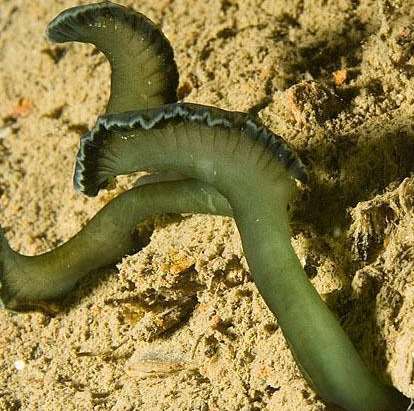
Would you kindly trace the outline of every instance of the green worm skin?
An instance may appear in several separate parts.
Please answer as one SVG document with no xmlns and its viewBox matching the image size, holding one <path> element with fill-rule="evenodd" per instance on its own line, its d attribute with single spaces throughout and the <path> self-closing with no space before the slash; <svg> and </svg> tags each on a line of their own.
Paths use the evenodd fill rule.
<svg viewBox="0 0 414 411">
<path fill-rule="evenodd" d="M 105 55 L 109 62 L 111 69 L 111 89 L 109 101 L 106 108 L 106 114 L 157 107 L 177 101 L 177 91 L 179 76 L 172 47 L 160 29 L 147 17 L 131 9 L 106 1 L 101 3 L 78 6 L 64 10 L 49 23 L 46 32 L 48 39 L 53 42 L 63 43 L 72 41 L 92 44 Z M 186 177 L 169 171 L 146 177 L 145 180 L 139 179 L 138 184 L 143 184 L 147 181 L 157 182 L 183 179 Z"/>
<path fill-rule="evenodd" d="M 81 140 L 74 180 L 78 190 L 93 196 L 116 175 L 145 170 L 154 171 L 173 170 L 195 178 L 216 188 L 230 203 L 241 237 L 244 251 L 256 284 L 267 305 L 277 317 L 282 330 L 304 374 L 325 400 L 353 411 L 406 410 L 409 401 L 394 388 L 381 384 L 368 370 L 335 317 L 323 302 L 305 274 L 291 245 L 287 211 L 288 202 L 295 191 L 295 185 L 291 175 L 300 179 L 305 179 L 304 167 L 280 139 L 247 115 L 183 103 L 150 110 L 101 117 L 93 130 Z"/>
<path fill-rule="evenodd" d="M 252 200 L 249 190 L 255 190 L 262 180 L 255 184 L 247 184 L 245 193 L 235 197 L 246 205 L 239 210 L 236 217 L 248 259 L 258 286 L 270 308 L 275 312 L 279 311 L 279 321 L 295 355 L 308 377 L 325 398 L 350 409 L 369 410 L 403 409 L 409 405 L 397 391 L 377 384 L 364 368 L 353 348 L 329 311 L 317 307 L 323 304 L 311 285 L 298 284 L 308 282 L 292 250 L 286 250 L 289 240 L 286 213 L 281 211 L 295 187 L 287 182 L 285 189 L 278 189 L 272 184 L 266 200 L 274 200 L 279 212 L 270 211 L 261 194 Z M 132 38 L 138 24 L 123 24 L 134 19 L 125 7 L 120 15 L 121 7 L 107 2 L 96 5 L 82 6 L 65 11 L 49 25 L 48 36 L 55 41 L 80 41 L 93 43 L 109 58 L 112 70 L 111 96 L 108 113 L 156 106 L 176 100 L 176 90 L 178 75 L 174 72 L 172 54 L 168 50 L 169 44 L 155 39 L 155 47 L 151 47 L 155 37 Z M 112 258 L 105 253 L 93 255 L 87 245 L 102 237 L 108 228 L 98 214 L 84 230 L 67 243 L 52 252 L 36 257 L 25 257 L 12 252 L 3 237 L 1 251 L 3 270 L 0 278 L 6 285 L 0 291 L 2 295 L 8 290 L 10 296 L 28 298 L 24 294 L 28 283 L 39 280 L 37 298 L 49 298 L 69 290 L 79 277 L 95 267 L 89 264 L 100 259 L 98 266 L 105 265 L 104 261 Z M 155 65 L 155 82 L 147 83 L 147 90 L 143 92 L 141 75 L 134 67 L 146 68 L 140 63 L 148 57 L 153 62 L 169 63 L 171 68 L 163 67 L 168 76 L 163 77 L 162 66 Z M 110 216 L 129 216 L 135 200 L 121 195 L 100 212 Z M 179 205 L 171 194 L 172 185 L 182 189 L 188 182 L 160 184 L 161 191 L 168 189 L 166 197 L 159 193 L 162 204 L 156 202 L 151 204 L 151 213 L 156 212 L 154 206 L 165 207 L 164 212 L 168 212 L 167 202 L 172 199 L 170 212 Z M 223 207 L 223 214 L 230 213 L 229 206 L 222 197 L 224 204 L 211 206 L 221 197 L 211 188 L 211 193 L 202 200 L 209 213 L 217 213 Z M 30 265 L 32 274 L 38 272 L 40 277 L 27 280 L 25 284 L 9 282 L 13 266 L 21 275 Z M 125 250 L 133 246 L 128 228 L 139 220 L 138 215 L 129 223 L 121 224 L 125 229 L 119 244 L 121 249 L 124 240 Z M 96 183 L 103 186 L 111 174 L 106 164 L 98 171 Z M 214 182 L 219 171 L 207 163 L 201 165 L 201 176 L 207 179 L 208 171 L 212 172 Z M 284 330 L 298 317 L 302 317 L 303 333 L 296 326 L 296 333 Z M 139 52 L 132 55 L 122 46 L 131 40 L 135 43 L 134 50 L 145 50 L 142 57 Z M 128 212 L 110 211 L 118 202 L 128 204 Z M 96 188 L 86 187 L 80 178 L 75 181 L 79 188 L 89 190 L 91 195 Z M 331 361 L 325 355 L 324 348 L 333 357 L 333 365 L 324 367 L 322 363 Z M 147 186 L 131 193 L 141 197 L 143 189 L 152 190 L 156 186 Z M 188 198 L 194 199 L 195 187 L 189 187 Z M 357 389 L 362 393 L 354 400 L 349 398 Z M 308 297 L 299 305 L 297 297 L 302 294 Z M 329 343 L 337 341 L 339 346 L 333 350 Z M 337 378 L 332 377 L 335 366 L 339 369 Z M 291 294 L 279 297 L 286 287 Z M 316 351 L 307 344 L 323 346 Z M 273 177 L 284 174 L 284 170 L 278 170 Z M 163 169 L 156 166 L 148 164 L 148 169 Z M 188 212 L 197 212 L 193 203 Z M 233 190 L 241 184 L 234 180 Z M 79 249 L 75 256 L 69 257 L 72 251 Z M 311 301 L 311 310 L 305 303 L 307 299 Z M 326 331 L 327 325 L 333 329 L 332 334 Z M 114 163 L 114 158 L 109 157 L 104 160 Z M 185 172 L 195 172 L 191 165 Z M 339 349 L 344 351 L 342 357 L 336 353 Z M 225 193 L 229 187 L 219 185 Z M 251 183 L 251 176 L 242 174 Z M 306 347 L 297 346 L 299 340 Z M 254 156 L 255 147 L 249 146 Z M 181 170 L 180 164 L 172 167 Z M 157 200 L 156 193 L 149 195 Z M 81 247 L 83 237 L 86 247 Z M 70 267 L 63 267 L 66 260 Z M 271 238 L 273 243 L 265 247 Z M 207 186 L 201 185 L 201 189 L 206 190 Z M 279 240 L 274 240 L 277 231 Z M 111 249 L 110 256 L 117 252 Z M 101 174 L 106 172 L 106 177 L 102 178 Z M 126 253 L 119 250 L 120 256 Z M 82 252 L 87 253 L 87 260 Z M 291 278 L 300 280 L 292 282 Z M 274 277 L 280 277 L 277 282 Z M 306 362 L 307 355 L 310 363 Z"/>
<path fill-rule="evenodd" d="M 70 240 L 51 251 L 37 256 L 26 256 L 13 251 L 8 244 L 4 235 L 0 230 L 0 305 L 12 309 L 34 305 L 38 301 L 60 297 L 72 289 L 80 279 L 92 270 L 112 264 L 118 261 L 125 255 L 134 251 L 137 243 L 134 227 L 146 218 L 155 214 L 176 213 L 192 213 L 226 215 L 232 215 L 232 211 L 224 197 L 218 195 L 216 191 L 207 185 L 195 180 L 188 179 L 180 182 L 165 182 L 137 187 L 119 195 L 97 213 L 81 231 Z"/>
<path fill-rule="evenodd" d="M 83 230 L 66 243 L 47 253 L 36 256 L 21 255 L 10 248 L 4 235 L 0 231 L 0 305 L 12 309 L 35 305 L 36 301 L 56 298 L 65 294 L 73 288 L 80 278 L 92 270 L 116 262 L 124 255 L 132 251 L 136 242 L 132 235 L 132 228 L 144 218 L 154 214 L 171 213 L 201 213 L 231 215 L 231 210 L 226 200 L 211 187 L 192 180 L 172 182 L 181 177 L 167 172 L 163 175 L 150 176 L 138 183 L 145 185 L 120 195 L 98 213 Z M 98 4 L 76 7 L 63 12 L 51 22 L 48 28 L 48 36 L 60 41 L 74 39 L 81 41 L 90 41 L 98 45 L 109 56 L 112 67 L 119 67 L 113 71 L 112 82 L 112 93 L 109 106 L 115 111 L 132 106 L 138 107 L 176 99 L 175 92 L 177 80 L 176 69 L 169 44 L 156 27 L 144 16 L 108 2 Z M 150 62 L 156 61 L 158 73 L 165 81 L 159 83 L 153 82 L 151 87 L 147 87 L 146 92 L 137 95 L 134 87 L 124 91 L 125 80 L 130 74 L 130 64 L 144 65 L 148 63 L 148 54 Z M 126 40 L 134 45 L 138 41 L 138 52 L 129 54 L 127 64 L 120 64 L 118 55 L 114 51 L 116 44 L 122 45 Z M 107 36 L 116 37 L 109 46 L 104 44 Z M 168 180 L 173 181 L 157 184 L 149 183 Z M 144 53 L 141 43 L 146 40 Z M 158 100 L 151 99 L 156 95 Z"/>
<path fill-rule="evenodd" d="M 159 106 L 177 101 L 178 72 L 171 45 L 158 27 L 144 15 L 122 6 L 106 1 L 101 3 L 78 6 L 65 10 L 56 17 L 49 23 L 46 33 L 48 38 L 52 41 L 60 43 L 75 41 L 94 44 L 99 50 L 105 54 L 111 65 L 111 90 L 107 113 L 113 113 Z"/>
</svg>

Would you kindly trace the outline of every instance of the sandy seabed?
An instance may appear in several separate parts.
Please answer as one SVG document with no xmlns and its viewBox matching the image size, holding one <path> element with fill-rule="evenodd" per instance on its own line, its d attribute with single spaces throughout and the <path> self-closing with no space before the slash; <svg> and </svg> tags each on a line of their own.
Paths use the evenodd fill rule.
<svg viewBox="0 0 414 411">
<path fill-rule="evenodd" d="M 373 1 L 202 0 L 119 1 L 135 8 L 159 24 L 173 46 L 180 75 L 179 95 L 181 99 L 226 109 L 257 112 L 265 124 L 295 147 L 310 170 L 310 184 L 301 190 L 293 212 L 292 242 L 310 279 L 334 312 L 368 365 L 382 380 L 394 385 L 407 396 L 414 397 L 414 86 L 414 1 Z M 159 216 L 147 224 L 151 236 L 148 245 L 135 255 L 125 257 L 115 270 L 99 271 L 86 279 L 51 313 L 0 313 L 0 410 L 221 410 L 330 410 L 303 380 L 275 319 L 266 307 L 251 278 L 233 219 L 208 216 Z M 109 90 L 109 64 L 92 46 L 79 44 L 51 45 L 44 37 L 45 25 L 64 8 L 85 3 L 66 0 L 0 0 L 0 221 L 14 250 L 33 255 L 52 249 L 74 235 L 105 203 L 132 184 L 129 178 L 120 179 L 117 188 L 90 200 L 74 192 L 72 185 L 73 164 L 80 137 L 104 110 Z"/>
</svg>

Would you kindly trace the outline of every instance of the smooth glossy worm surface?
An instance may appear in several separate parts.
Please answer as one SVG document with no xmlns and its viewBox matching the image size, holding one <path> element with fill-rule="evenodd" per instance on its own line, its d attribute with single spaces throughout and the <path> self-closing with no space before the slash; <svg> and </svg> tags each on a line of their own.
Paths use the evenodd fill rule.
<svg viewBox="0 0 414 411">
<path fill-rule="evenodd" d="M 65 10 L 50 22 L 46 31 L 47 36 L 50 41 L 59 43 L 72 41 L 92 44 L 106 56 L 110 64 L 111 70 L 111 89 L 110 98 L 106 108 L 106 113 L 118 113 L 133 110 L 137 110 L 160 106 L 177 101 L 177 90 L 179 77 L 172 48 L 168 40 L 157 26 L 145 16 L 131 9 L 107 1 L 101 3 L 78 6 Z M 170 171 L 139 179 L 138 184 L 142 185 L 148 182 L 179 180 L 186 177 Z"/>
<path fill-rule="evenodd" d="M 274 157 L 278 160 L 277 164 L 279 168 L 288 170 L 295 178 L 304 182 L 308 179 L 304 165 L 282 138 L 274 134 L 260 123 L 258 119 L 246 113 L 225 111 L 218 108 L 189 103 L 166 105 L 152 109 L 108 115 L 99 118 L 94 128 L 82 137 L 74 175 L 74 184 L 76 189 L 93 197 L 117 175 L 130 173 L 135 171 L 136 158 L 147 157 L 148 165 L 139 169 L 152 172 L 171 171 L 183 172 L 184 167 L 181 158 L 189 162 L 188 173 L 182 173 L 191 176 L 194 170 L 204 164 L 197 152 L 192 152 L 191 148 L 195 143 L 200 152 L 207 149 L 212 159 L 205 163 L 207 177 L 212 170 L 215 177 L 220 170 L 233 169 L 234 155 L 247 152 L 253 156 L 256 150 L 261 150 L 257 163 L 252 165 L 252 170 L 247 170 L 242 174 L 233 176 L 235 184 L 243 182 L 243 174 L 250 173 L 257 167 L 271 167 L 275 163 L 270 160 Z M 166 156 L 169 150 L 175 149 L 171 167 L 164 167 L 164 156 L 158 154 L 159 148 Z M 155 163 L 148 153 L 157 152 Z M 134 144 L 139 140 L 142 139 L 137 146 L 142 152 L 136 151 Z M 232 138 L 220 138 L 220 134 L 228 135 Z M 227 152 L 228 146 L 233 146 L 233 152 Z M 125 149 L 128 144 L 132 151 L 127 153 Z"/>
<path fill-rule="evenodd" d="M 167 179 L 176 179 L 179 174 L 197 179 L 143 185 L 121 194 L 105 207 L 72 239 L 48 253 L 32 257 L 24 256 L 12 251 L 0 230 L 0 301 L 10 308 L 63 295 L 72 288 L 80 278 L 92 270 L 115 262 L 135 248 L 134 226 L 150 215 L 171 212 L 211 213 L 234 216 L 241 235 L 244 250 L 257 287 L 269 307 L 275 314 L 296 359 L 304 374 L 324 399 L 348 410 L 363 411 L 405 410 L 410 402 L 393 388 L 380 384 L 364 365 L 352 344 L 333 315 L 322 301 L 305 274 L 291 246 L 287 206 L 296 188 L 293 177 L 306 182 L 305 167 L 283 140 L 264 127 L 257 119 L 246 114 L 192 104 L 173 104 L 177 99 L 178 74 L 171 46 L 159 29 L 143 15 L 109 2 L 66 9 L 49 24 L 47 32 L 49 39 L 58 42 L 74 41 L 92 43 L 105 54 L 111 64 L 111 93 L 106 116 L 99 118 L 95 127 L 82 138 L 74 178 L 75 188 L 89 195 L 95 195 L 117 175 L 144 170 L 156 173 L 146 179 L 144 183 Z"/>
<path fill-rule="evenodd" d="M 167 172 L 163 175 L 150 175 L 139 180 L 140 185 L 162 181 L 166 184 L 146 186 L 121 195 L 104 208 L 72 239 L 53 250 L 38 256 L 25 256 L 11 250 L 0 227 L 0 306 L 12 309 L 23 309 L 35 306 L 37 301 L 60 297 L 70 291 L 80 279 L 94 269 L 114 263 L 133 250 L 136 243 L 132 235 L 137 224 L 150 215 L 166 213 L 202 213 L 231 215 L 231 210 L 226 200 L 210 186 L 188 179 L 181 184 L 170 182 L 181 178 L 177 174 Z M 91 42 L 107 54 L 112 70 L 112 91 L 109 107 L 116 111 L 128 108 L 145 108 L 154 104 L 175 101 L 178 76 L 171 47 L 168 41 L 151 21 L 141 14 L 109 2 L 92 5 L 80 6 L 64 11 L 48 25 L 48 37 L 56 41 L 68 41 L 72 40 Z M 134 86 L 142 91 L 137 94 L 137 89 L 125 87 L 128 76 L 134 77 Z M 151 82 L 142 82 L 150 65 L 154 69 L 150 75 Z M 142 65 L 146 66 L 143 72 L 135 70 Z M 129 58 L 122 60 L 118 57 L 125 55 Z M 136 47 L 129 53 L 130 46 Z M 143 40 L 146 44 L 142 50 Z"/>
<path fill-rule="evenodd" d="M 108 2 L 74 7 L 64 11 L 50 22 L 47 29 L 47 35 L 50 40 L 60 43 L 73 41 L 93 44 L 104 53 L 111 65 L 111 94 L 106 113 L 120 112 L 160 106 L 166 103 L 177 102 L 178 72 L 170 43 L 156 25 L 144 15 L 122 6 Z"/>
<path fill-rule="evenodd" d="M 335 317 L 323 302 L 307 277 L 291 245 L 287 209 L 287 205 L 296 187 L 291 176 L 304 180 L 306 176 L 303 165 L 283 141 L 249 115 L 185 103 L 166 106 L 156 109 L 102 116 L 93 130 L 82 139 L 75 172 L 75 183 L 79 189 L 89 195 L 95 195 L 116 175 L 145 170 L 154 171 L 174 170 L 213 186 L 228 199 L 240 233 L 244 251 L 257 287 L 269 307 L 278 318 L 278 322 L 304 374 L 325 400 L 353 411 L 405 410 L 409 401 L 394 388 L 381 384 L 368 370 Z"/>
<path fill-rule="evenodd" d="M 51 251 L 37 256 L 27 256 L 19 254 L 10 248 L 4 236 L 0 231 L 0 305 L 12 309 L 34 305 L 37 301 L 60 297 L 70 291 L 80 279 L 91 271 L 117 262 L 125 255 L 133 251 L 138 243 L 135 232 L 135 226 L 146 218 L 155 214 L 176 213 L 199 213 L 223 215 L 231 215 L 231 210 L 226 200 L 210 187 L 195 180 L 188 179 L 184 181 L 149 184 L 134 188 L 121 194 L 104 207 L 80 232 L 67 242 Z"/>
</svg>

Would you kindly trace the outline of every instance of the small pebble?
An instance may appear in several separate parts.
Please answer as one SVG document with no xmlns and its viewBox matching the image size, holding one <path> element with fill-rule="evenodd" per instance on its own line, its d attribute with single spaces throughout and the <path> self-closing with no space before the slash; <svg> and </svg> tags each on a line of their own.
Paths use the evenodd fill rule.
<svg viewBox="0 0 414 411">
<path fill-rule="evenodd" d="M 7 137 L 11 134 L 12 130 L 10 127 L 1 127 L 0 130 L 0 139 L 3 139 Z"/>
<path fill-rule="evenodd" d="M 17 360 L 14 362 L 14 366 L 17 371 L 20 371 L 24 369 L 26 365 L 25 361 L 23 360 Z"/>
</svg>

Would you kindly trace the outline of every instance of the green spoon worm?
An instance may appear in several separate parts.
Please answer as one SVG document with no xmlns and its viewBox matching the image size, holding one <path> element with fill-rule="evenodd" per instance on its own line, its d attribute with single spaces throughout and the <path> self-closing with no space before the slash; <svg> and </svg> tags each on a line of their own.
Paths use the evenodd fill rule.
<svg viewBox="0 0 414 411">
<path fill-rule="evenodd" d="M 79 6 L 65 10 L 52 20 L 49 24 L 46 32 L 49 39 L 58 43 L 74 41 L 94 44 L 98 49 L 104 53 L 111 65 L 111 90 L 107 113 L 113 113 L 159 106 L 177 101 L 178 72 L 170 43 L 153 22 L 145 16 L 132 10 L 110 2 L 101 3 Z"/>
<path fill-rule="evenodd" d="M 110 64 L 111 70 L 111 90 L 110 97 L 106 110 L 107 114 L 156 107 L 177 101 L 177 89 L 179 76 L 172 48 L 168 40 L 157 26 L 145 16 L 131 9 L 107 1 L 101 3 L 78 6 L 64 10 L 48 24 L 46 33 L 49 40 L 58 43 L 69 42 L 73 41 L 92 44 L 106 56 Z M 168 181 L 182 179 L 186 177 L 169 171 L 139 179 L 137 183 L 142 185 L 147 182 Z"/>
<path fill-rule="evenodd" d="M 110 115 L 99 118 L 96 126 L 82 138 L 74 177 L 75 187 L 88 195 L 96 195 L 114 176 L 142 170 L 155 171 L 173 170 L 195 178 L 216 188 L 230 203 L 241 237 L 245 254 L 256 284 L 266 303 L 276 316 L 295 357 L 312 384 L 325 400 L 353 411 L 406 410 L 409 401 L 393 388 L 382 384 L 370 373 L 334 316 L 323 302 L 305 274 L 291 245 L 287 209 L 288 203 L 296 188 L 291 176 L 304 180 L 306 175 L 303 165 L 283 141 L 249 115 L 202 106 L 182 103 L 169 105 L 156 109 Z"/>
<path fill-rule="evenodd" d="M 104 207 L 80 232 L 67 242 L 49 252 L 36 256 L 24 256 L 12 250 L 0 229 L 0 306 L 12 309 L 34 305 L 37 301 L 60 297 L 70 291 L 80 279 L 92 270 L 112 264 L 118 261 L 125 255 L 134 251 L 137 241 L 134 228 L 137 223 L 154 214 L 177 213 L 193 213 L 227 215 L 232 215 L 228 202 L 210 187 L 195 180 L 188 179 L 184 181 L 149 184 L 134 188 L 121 194 Z"/>
<path fill-rule="evenodd" d="M 133 228 L 139 221 L 155 213 L 202 213 L 232 215 L 227 201 L 211 187 L 196 181 L 168 182 L 157 185 L 148 183 L 161 180 L 159 175 L 144 178 L 145 186 L 130 191 L 119 196 L 99 212 L 83 230 L 66 243 L 47 253 L 37 256 L 23 256 L 10 248 L 4 235 L 0 232 L 0 303 L 7 308 L 18 308 L 31 305 L 37 301 L 59 297 L 71 290 L 80 278 L 92 270 L 116 262 L 124 255 L 133 250 L 134 242 L 132 235 Z M 48 34 L 60 39 L 69 38 L 66 34 L 69 26 L 78 36 L 81 31 L 88 39 L 88 27 L 108 28 L 110 22 L 122 43 L 125 39 L 121 24 L 127 22 L 128 38 L 136 37 L 139 31 L 154 33 L 148 46 L 150 48 L 161 41 L 155 37 L 160 34 L 145 17 L 121 7 L 108 3 L 97 4 L 97 13 L 93 13 L 93 6 L 83 6 L 61 13 L 49 26 Z M 115 93 L 112 97 L 112 106 L 118 110 L 125 105 L 148 106 L 151 99 L 132 93 L 124 100 Z M 160 87 L 155 88 L 165 102 L 167 96 L 173 99 L 175 87 L 168 85 L 162 93 Z M 168 174 L 161 176 L 163 180 L 176 180 L 178 176 Z M 118 76 L 113 77 L 114 90 L 120 89 Z M 85 27 L 74 29 L 76 22 L 81 22 Z M 164 47 L 167 56 L 171 56 L 170 49 Z M 109 23 L 101 20 L 102 16 L 109 19 Z M 109 47 L 108 52 L 111 56 L 115 55 Z M 138 24 L 144 22 L 144 29 Z M 166 40 L 160 43 L 165 45 Z"/>
<path fill-rule="evenodd" d="M 232 113 L 190 105 L 176 105 L 145 112 L 124 114 L 99 120 L 96 128 L 83 139 L 75 175 L 75 186 L 92 195 L 116 174 L 130 172 L 129 167 L 168 172 L 170 168 L 212 183 L 230 199 L 231 204 L 238 204 L 236 218 L 247 257 L 258 287 L 269 306 L 279 316 L 279 322 L 299 364 L 318 391 L 328 400 L 352 410 L 406 409 L 409 401 L 391 388 L 380 385 L 367 371 L 344 333 L 308 281 L 290 245 L 286 209 L 287 203 L 295 188 L 289 177 L 289 172 L 299 179 L 306 179 L 303 167 L 287 146 L 252 119 L 241 113 Z M 70 290 L 79 278 L 91 270 L 114 262 L 134 248 L 131 229 L 140 219 L 155 213 L 176 212 L 195 212 L 231 215 L 230 205 L 216 190 L 201 182 L 188 180 L 143 186 L 120 195 L 108 205 L 75 237 L 51 252 L 35 257 L 23 256 L 11 250 L 0 232 L 0 295 L 9 307 L 27 302 L 56 297 Z M 91 42 L 104 52 L 111 64 L 111 95 L 107 113 L 148 108 L 175 101 L 178 76 L 170 45 L 159 30 L 144 16 L 108 2 L 95 5 L 81 6 L 63 12 L 49 25 L 48 34 L 52 40 Z M 127 147 L 140 150 L 143 157 L 152 149 L 149 161 L 139 162 L 130 151 L 125 164 L 119 154 Z M 132 142 L 141 131 L 146 132 L 155 145 L 143 140 L 136 147 Z M 156 175 L 148 177 L 147 182 L 161 179 Z M 176 159 L 165 160 L 173 153 L 177 154 Z M 245 182 L 245 190 L 240 190 L 240 181 Z M 100 164 L 98 170 L 92 171 L 94 165 Z M 281 162 L 274 162 L 274 154 Z M 220 155 L 217 160 L 216 145 Z M 176 147 L 170 140 L 175 138 Z"/>
</svg>

